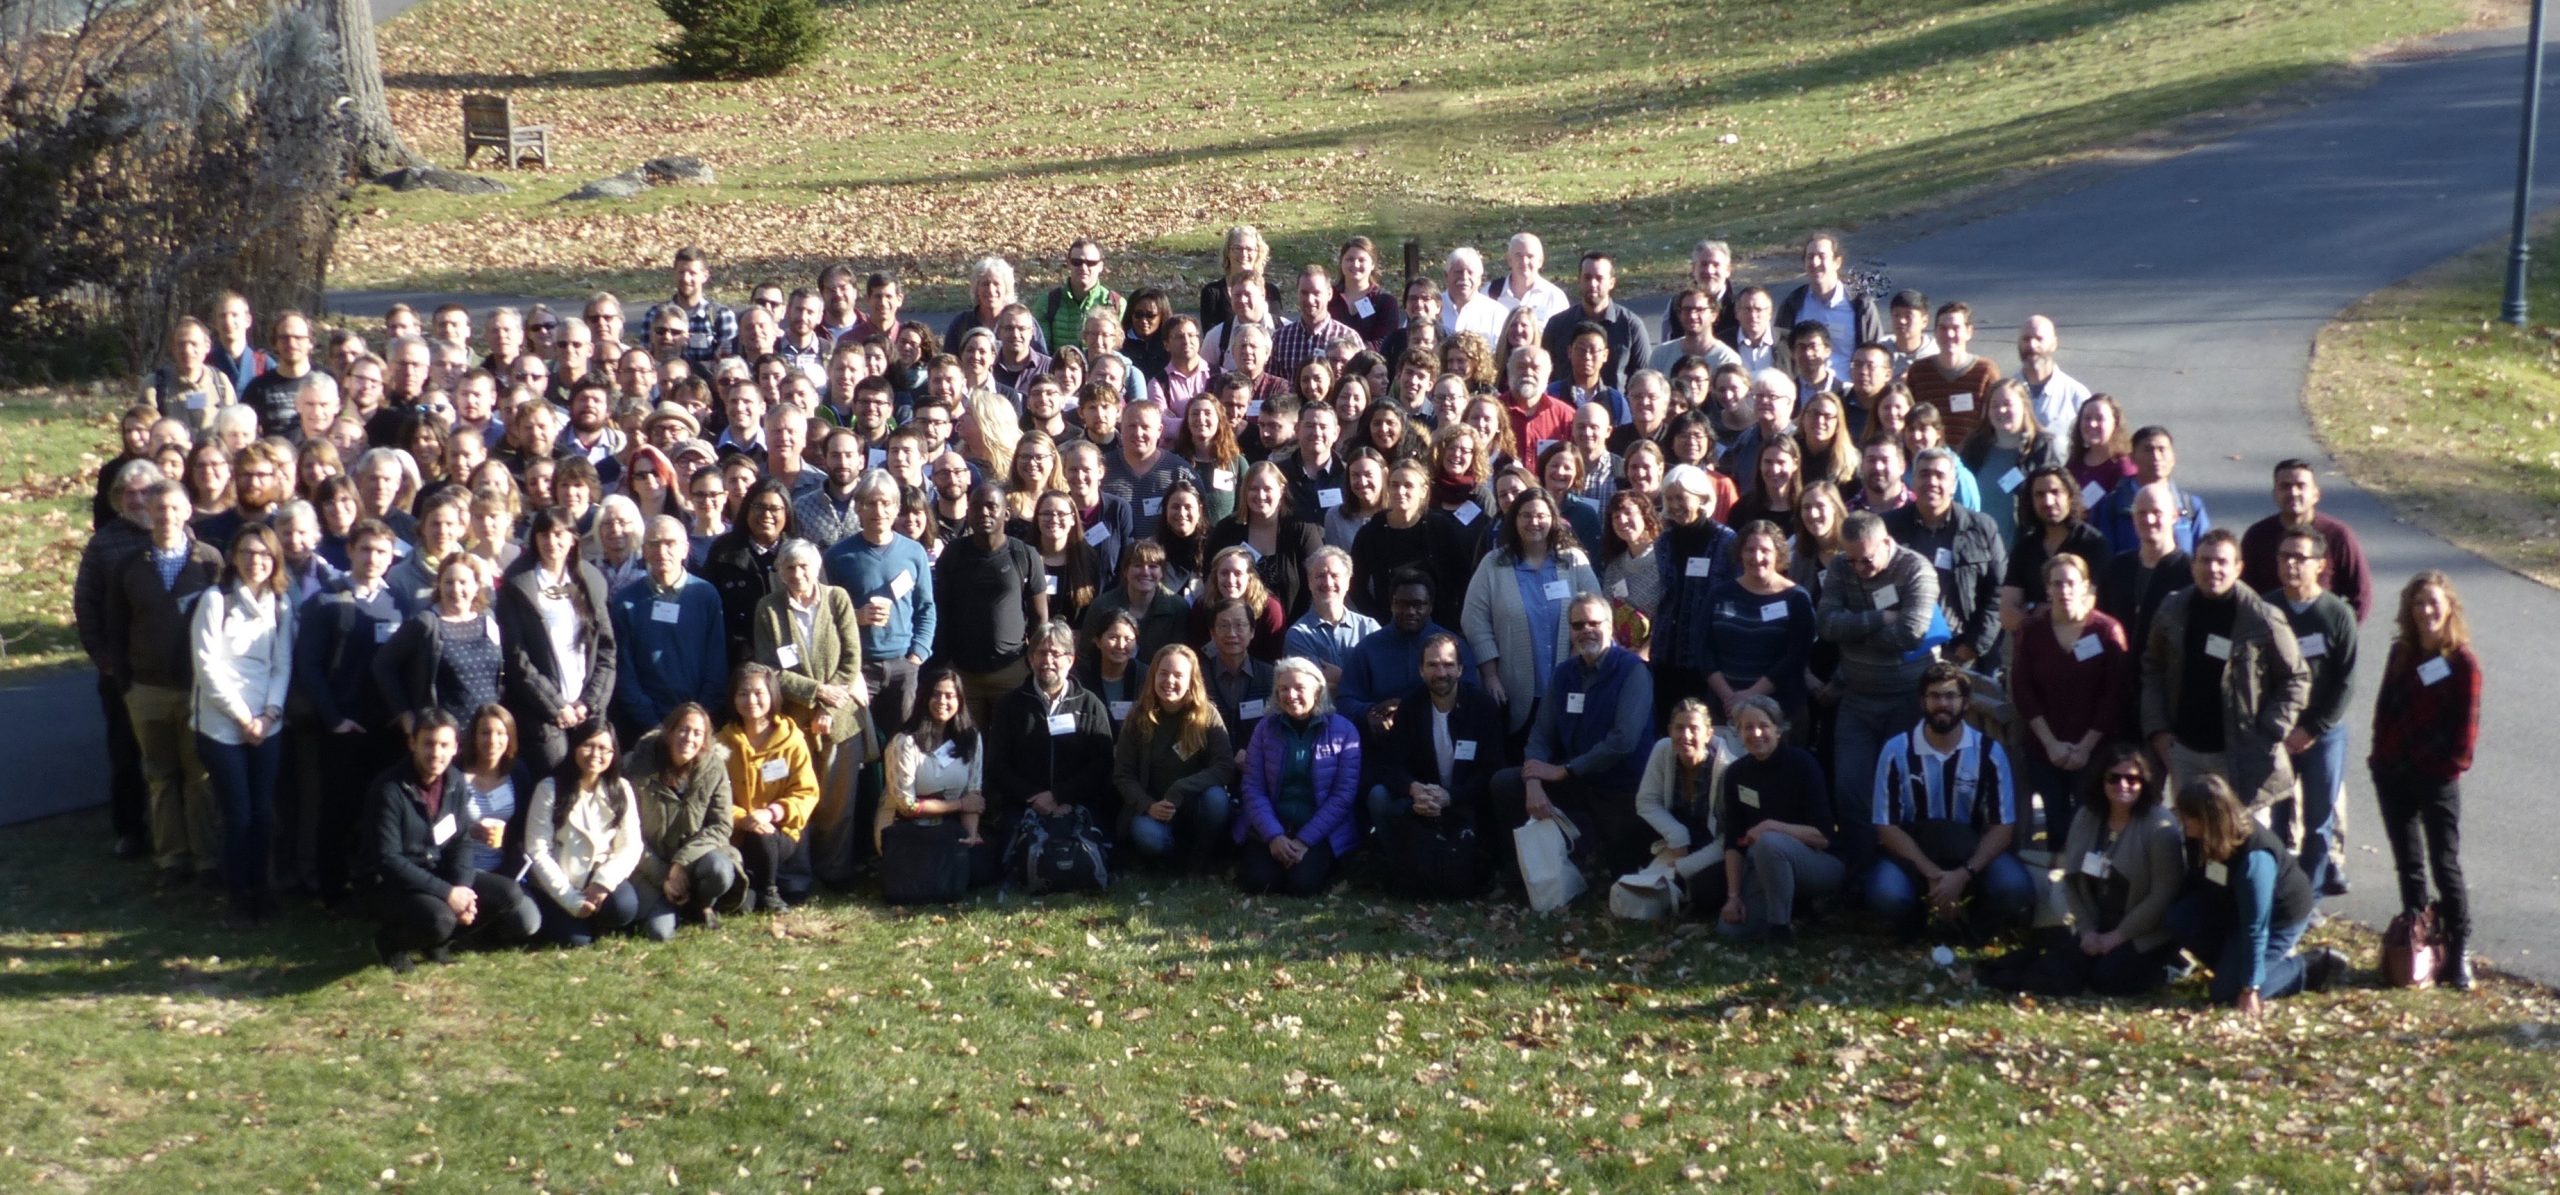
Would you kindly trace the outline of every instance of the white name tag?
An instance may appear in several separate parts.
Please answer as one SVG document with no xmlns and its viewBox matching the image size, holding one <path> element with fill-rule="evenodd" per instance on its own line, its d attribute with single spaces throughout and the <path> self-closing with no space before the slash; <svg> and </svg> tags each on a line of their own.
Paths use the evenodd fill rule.
<svg viewBox="0 0 2560 1195">
<path fill-rule="evenodd" d="M 2103 643 L 2094 635 L 2083 635 L 2074 643 L 2073 653 L 2076 660 L 2086 661 L 2097 657 L 2103 651 Z"/>
<path fill-rule="evenodd" d="M 1477 755 L 1478 745 L 1476 741 L 1470 740 L 1461 740 L 1453 743 L 1453 758 L 1458 761 L 1473 761 Z"/>
<path fill-rule="evenodd" d="M 1942 547 L 1935 550 L 1933 561 L 1936 568 L 1943 570 L 1950 570 L 1953 566 L 1952 550 Z"/>
<path fill-rule="evenodd" d="M 413 591 L 413 599 L 423 604 L 434 602 L 436 594 L 433 586 L 419 587 Z"/>
<path fill-rule="evenodd" d="M 1249 418 L 1258 417 L 1262 412 L 1264 404 L 1259 398 L 1247 401 L 1245 414 Z"/>
<path fill-rule="evenodd" d="M 1570 585 L 1565 580 L 1548 581 L 1543 588 L 1544 596 L 1549 600 L 1559 601 L 1568 599 L 1571 595 Z"/>
<path fill-rule="evenodd" d="M 1784 600 L 1766 603 L 1762 606 L 1759 619 L 1765 623 L 1783 621 L 1788 618 L 1788 605 Z"/>
<path fill-rule="evenodd" d="M 193 411 L 203 411 L 207 404 L 207 398 L 202 392 L 188 393 L 184 400 L 186 409 Z"/>
<path fill-rule="evenodd" d="M 2084 484 L 2081 491 L 2085 507 L 2095 507 L 2105 496 L 2105 492 L 2096 482 L 2092 481 Z"/>
<path fill-rule="evenodd" d="M 916 581 L 913 573 L 903 571 L 892 578 L 889 588 L 892 598 L 903 599 L 915 590 Z"/>
<path fill-rule="evenodd" d="M 1612 597 L 1623 600 L 1628 598 L 1629 594 L 1627 582 L 1622 578 L 1611 583 L 1609 587 L 1609 593 Z"/>
<path fill-rule="evenodd" d="M 759 778 L 761 782 L 770 783 L 783 780 L 789 774 L 789 767 L 786 760 L 779 758 L 764 760 L 759 769 Z"/>
<path fill-rule="evenodd" d="M 1565 711 L 1570 714 L 1579 714 L 1585 711 L 1586 694 L 1581 693 L 1572 693 L 1565 696 Z"/>
<path fill-rule="evenodd" d="M 1871 600 L 1878 611 L 1895 608 L 1899 602 L 1898 589 L 1889 586 L 1873 592 Z"/>
<path fill-rule="evenodd" d="M 2416 674 L 2424 685 L 2431 686 L 2449 678 L 2451 671 L 2450 663 L 2444 658 L 2440 656 L 2429 660 L 2418 667 Z"/>
<path fill-rule="evenodd" d="M 1353 309 L 1358 317 L 1365 319 L 1371 317 L 1375 311 L 1375 305 L 1372 299 L 1364 296 L 1356 301 L 1353 305 Z"/>
<path fill-rule="evenodd" d="M 1212 470 L 1210 484 L 1213 489 L 1224 492 L 1234 490 L 1237 474 L 1234 469 L 1219 468 Z"/>
<path fill-rule="evenodd" d="M 1050 596 L 1055 596 L 1058 592 L 1058 578 L 1053 574 L 1045 577 L 1044 582 L 1045 593 Z"/>
<path fill-rule="evenodd" d="M 652 603 L 651 617 L 653 622 L 668 624 L 678 623 L 680 616 L 680 605 L 677 601 L 659 600 Z"/>
<path fill-rule="evenodd" d="M 1321 507 L 1328 510 L 1336 508 L 1342 505 L 1344 501 L 1344 494 L 1342 489 L 1338 487 L 1321 488 L 1318 493 L 1318 500 Z"/>
<path fill-rule="evenodd" d="M 1125 721 L 1133 707 L 1133 702 L 1123 700 L 1109 703 L 1110 716 L 1116 721 Z"/>
<path fill-rule="evenodd" d="M 1710 575 L 1712 567 L 1712 559 L 1703 556 L 1689 558 L 1684 562 L 1683 573 L 1686 578 L 1704 578 Z"/>
<path fill-rule="evenodd" d="M 1975 397 L 1968 393 L 1960 393 L 1949 396 L 1949 409 L 1951 413 L 1969 413 L 1975 408 Z"/>
<path fill-rule="evenodd" d="M 873 467 L 879 467 L 885 462 L 886 456 L 885 448 L 870 448 L 868 452 L 868 464 Z"/>
<path fill-rule="evenodd" d="M 1240 703 L 1238 711 L 1240 720 L 1251 720 L 1258 719 L 1266 713 L 1266 702 L 1261 700 L 1247 700 Z"/>
<path fill-rule="evenodd" d="M 2226 661 L 2230 658 L 2232 651 L 2232 641 L 2226 636 L 2209 634 L 2204 649 L 2206 654 L 2214 659 Z"/>
<path fill-rule="evenodd" d="M 777 657 L 782 667 L 787 668 L 797 668 L 801 662 L 801 655 L 797 645 L 783 644 L 777 646 Z"/>
<path fill-rule="evenodd" d="M 2227 866 L 2220 862 L 2208 862 L 2203 870 L 2204 877 L 2207 882 L 2219 886 L 2227 886 L 2229 875 Z"/>
<path fill-rule="evenodd" d="M 1099 546 L 1110 539 L 1112 532 L 1108 525 L 1098 523 L 1086 529 L 1084 537 L 1088 544 L 1092 546 Z"/>
<path fill-rule="evenodd" d="M 374 623 L 374 639 L 377 644 L 387 643 L 397 629 L 397 625 L 389 622 Z"/>
<path fill-rule="evenodd" d="M 1470 525 L 1482 515 L 1483 511 L 1479 504 L 1472 499 L 1463 503 L 1454 513 L 1457 518 L 1462 524 Z"/>
<path fill-rule="evenodd" d="M 2111 863 L 2105 855 L 2093 851 L 2084 855 L 2080 869 L 2082 873 L 2093 878 L 2104 879 L 2111 874 Z"/>
<path fill-rule="evenodd" d="M 438 846 L 442 846 L 454 836 L 458 828 L 456 816 L 448 812 L 434 823 L 432 829 L 433 843 Z"/>
<path fill-rule="evenodd" d="M 2013 492 L 2025 481 L 2025 476 L 2020 469 L 2013 467 L 2002 475 L 1998 480 L 1997 484 L 2003 492 Z"/>
<path fill-rule="evenodd" d="M 2301 636 L 2299 642 L 2300 653 L 2306 660 L 2326 656 L 2327 646 L 2324 634 L 2315 633 Z"/>
<path fill-rule="evenodd" d="M 1076 728 L 1075 720 L 1072 714 L 1061 713 L 1048 716 L 1046 722 L 1049 733 L 1053 736 L 1067 735 L 1075 732 Z"/>
<path fill-rule="evenodd" d="M 1160 516 L 1165 500 L 1161 497 L 1152 497 L 1143 500 L 1141 505 L 1143 515 L 1150 517 Z"/>
<path fill-rule="evenodd" d="M 1762 799 L 1756 788 L 1746 787 L 1739 787 L 1737 795 L 1742 805 L 1750 808 L 1757 809 L 1762 807 Z"/>
</svg>

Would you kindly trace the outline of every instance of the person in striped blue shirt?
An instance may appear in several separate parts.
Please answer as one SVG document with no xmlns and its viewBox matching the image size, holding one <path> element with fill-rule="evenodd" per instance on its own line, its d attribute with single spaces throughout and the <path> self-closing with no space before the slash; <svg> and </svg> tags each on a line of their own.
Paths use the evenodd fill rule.
<svg viewBox="0 0 2560 1195">
<path fill-rule="evenodd" d="M 1979 941 L 2009 926 L 2024 924 L 2032 909 L 2033 887 L 2025 867 L 2012 852 L 2018 810 L 2011 764 L 2002 745 L 1965 722 L 1973 687 L 1970 675 L 1953 662 L 1941 661 L 1928 667 L 1920 683 L 1923 722 L 1884 743 L 1874 771 L 1872 813 L 1878 856 L 1868 874 L 1865 898 L 1870 911 L 1906 936 L 1918 937 L 1934 924 L 1955 930 L 1970 941 Z"/>
</svg>

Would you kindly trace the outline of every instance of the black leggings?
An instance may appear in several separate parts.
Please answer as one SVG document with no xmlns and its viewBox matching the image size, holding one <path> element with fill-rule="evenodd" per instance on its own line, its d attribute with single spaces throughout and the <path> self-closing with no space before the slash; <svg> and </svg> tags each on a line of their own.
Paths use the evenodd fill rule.
<svg viewBox="0 0 2560 1195">
<path fill-rule="evenodd" d="M 540 927 L 540 912 L 531 897 L 509 879 L 496 873 L 473 871 L 468 883 L 479 904 L 473 925 L 463 927 L 445 899 L 423 893 L 381 889 L 372 898 L 373 915 L 379 926 L 377 944 L 385 955 L 431 950 L 464 940 L 476 945 L 513 945 L 530 939 Z"/>
<path fill-rule="evenodd" d="M 1329 844 L 1321 841 L 1305 843 L 1306 851 L 1296 864 L 1285 867 L 1270 854 L 1268 842 L 1249 840 L 1244 845 L 1238 871 L 1240 886 L 1248 894 L 1279 892 L 1295 897 L 1310 897 L 1320 894 L 1330 881 L 1336 858 Z"/>
<path fill-rule="evenodd" d="M 2433 870 L 2440 923 L 2452 950 L 2466 949 L 2470 932 L 2466 887 L 2459 858 L 2460 781 L 2440 780 L 2395 769 L 2375 768 L 2371 775 L 2394 859 L 2404 910 L 2416 911 L 2428 903 L 2428 870 Z"/>
<path fill-rule="evenodd" d="M 733 834 L 733 842 L 742 856 L 748 891 L 762 893 L 776 888 L 782 865 L 797 847 L 796 840 L 778 831 L 769 835 L 741 830 Z"/>
</svg>

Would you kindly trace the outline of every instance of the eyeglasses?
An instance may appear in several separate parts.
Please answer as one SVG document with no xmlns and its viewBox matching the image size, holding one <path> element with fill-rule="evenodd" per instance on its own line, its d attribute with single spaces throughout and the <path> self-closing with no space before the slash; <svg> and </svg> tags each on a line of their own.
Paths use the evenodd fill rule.
<svg viewBox="0 0 2560 1195">
<path fill-rule="evenodd" d="M 2105 779 L 2110 786 L 2139 787 L 2144 783 L 2144 777 L 2138 773 L 2110 772 Z"/>
<path fill-rule="evenodd" d="M 1069 265 L 1083 267 L 1093 267 L 1102 265 L 1102 259 L 1098 257 L 1092 258 L 1069 258 Z"/>
<path fill-rule="evenodd" d="M 1600 620 L 1589 620 L 1574 620 L 1569 624 L 1573 629 L 1598 629 L 1604 627 L 1606 623 Z"/>
<path fill-rule="evenodd" d="M 2279 554 L 2279 561 L 2285 563 L 2301 563 L 2314 561 L 2319 558 L 2309 554 L 2300 552 L 2284 552 Z"/>
<path fill-rule="evenodd" d="M 559 325 L 555 322 L 537 322 L 526 326 L 529 332 L 535 332 L 546 333 L 554 331 Z"/>
</svg>

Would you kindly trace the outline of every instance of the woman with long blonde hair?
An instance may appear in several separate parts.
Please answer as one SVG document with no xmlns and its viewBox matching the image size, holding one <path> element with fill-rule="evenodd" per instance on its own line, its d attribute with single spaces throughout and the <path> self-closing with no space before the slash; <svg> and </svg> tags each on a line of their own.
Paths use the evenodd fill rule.
<svg viewBox="0 0 2560 1195">
<path fill-rule="evenodd" d="M 1189 647 L 1176 644 L 1157 653 L 1138 706 L 1124 726 L 1115 753 L 1114 779 L 1123 812 L 1121 835 L 1143 858 L 1177 861 L 1189 868 L 1201 864 L 1222 840 L 1230 818 L 1235 753 L 1227 730 L 1209 694 L 1200 657 Z"/>
</svg>

